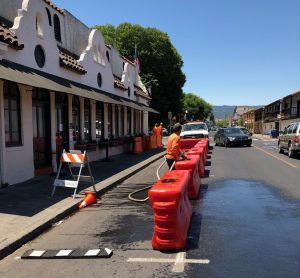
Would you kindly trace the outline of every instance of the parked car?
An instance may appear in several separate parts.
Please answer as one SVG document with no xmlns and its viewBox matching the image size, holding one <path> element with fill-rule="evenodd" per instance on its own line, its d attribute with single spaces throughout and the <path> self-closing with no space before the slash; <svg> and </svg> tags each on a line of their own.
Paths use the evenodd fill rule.
<svg viewBox="0 0 300 278">
<path fill-rule="evenodd" d="M 248 129 L 243 127 L 239 127 L 240 130 L 246 134 L 250 136 L 254 135 L 248 130 Z"/>
<path fill-rule="evenodd" d="M 183 125 L 182 128 L 180 135 L 181 138 L 208 138 L 208 128 L 205 122 L 190 122 Z"/>
<path fill-rule="evenodd" d="M 168 136 L 169 134 L 168 130 L 166 129 L 168 128 L 164 128 L 162 129 L 163 135 L 164 136 Z"/>
<path fill-rule="evenodd" d="M 245 145 L 249 147 L 250 147 L 252 143 L 252 140 L 250 136 L 246 134 L 239 128 L 220 128 L 216 133 L 214 136 L 214 140 L 216 145 L 222 145 L 226 147 L 231 146 L 236 146 L 234 145 L 241 146 Z"/>
<path fill-rule="evenodd" d="M 296 153 L 300 152 L 300 142 L 299 144 L 300 138 L 300 122 L 295 122 L 290 124 L 285 128 L 283 133 L 278 136 L 278 149 L 279 153 L 283 153 L 285 149 L 286 150 L 288 151 L 288 155 L 289 157 L 293 157 Z"/>
</svg>

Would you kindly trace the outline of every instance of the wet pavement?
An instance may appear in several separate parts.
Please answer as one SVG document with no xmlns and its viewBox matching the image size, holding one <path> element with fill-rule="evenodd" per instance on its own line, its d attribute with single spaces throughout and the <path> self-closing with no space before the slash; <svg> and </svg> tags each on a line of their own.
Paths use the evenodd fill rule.
<svg viewBox="0 0 300 278">
<path fill-rule="evenodd" d="M 189 266 L 186 273 L 193 277 L 197 277 L 196 272 L 202 277 L 299 277 L 300 265 L 300 241 L 299 237 L 300 225 L 300 203 L 283 200 L 277 193 L 264 184 L 257 181 L 245 180 L 225 180 L 210 184 L 209 190 L 202 190 L 203 199 L 197 202 L 195 212 L 192 218 L 190 234 L 197 235 L 200 229 L 198 248 L 188 250 L 188 256 L 194 258 L 206 258 L 210 260 L 210 264 L 199 269 Z"/>
</svg>

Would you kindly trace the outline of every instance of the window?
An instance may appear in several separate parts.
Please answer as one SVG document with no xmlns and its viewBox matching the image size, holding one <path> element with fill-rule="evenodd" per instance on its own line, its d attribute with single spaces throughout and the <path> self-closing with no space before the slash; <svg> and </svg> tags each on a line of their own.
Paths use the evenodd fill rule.
<svg viewBox="0 0 300 278">
<path fill-rule="evenodd" d="M 121 106 L 121 133 L 123 136 L 125 132 L 124 131 L 124 121 L 125 117 L 124 112 L 124 108 L 125 107 Z"/>
<path fill-rule="evenodd" d="M 50 12 L 48 8 L 46 6 L 45 10 L 46 8 L 46 12 L 48 17 L 49 26 L 52 26 L 52 21 Z"/>
<path fill-rule="evenodd" d="M 104 126 L 103 125 L 104 120 L 103 115 L 103 103 L 101 102 L 97 102 L 96 105 L 96 138 L 98 139 L 102 139 L 103 137 L 104 132 L 103 131 Z"/>
<path fill-rule="evenodd" d="M 100 89 L 102 85 L 102 77 L 101 73 L 98 73 L 97 76 L 97 82 Z"/>
<path fill-rule="evenodd" d="M 87 142 L 91 141 L 91 123 L 90 116 L 91 112 L 90 105 L 90 101 L 89 99 L 85 99 L 84 104 L 84 138 Z"/>
<path fill-rule="evenodd" d="M 54 26 L 54 31 L 55 39 L 60 42 L 61 42 L 61 35 L 60 22 L 59 17 L 55 14 L 53 18 Z"/>
<path fill-rule="evenodd" d="M 76 141 L 80 140 L 80 102 L 78 96 L 73 96 L 72 109 L 72 113 L 73 131 L 73 140 Z"/>
<path fill-rule="evenodd" d="M 131 93 L 130 87 L 128 87 L 128 97 L 130 97 Z"/>
<path fill-rule="evenodd" d="M 106 56 L 109 63 L 110 61 L 110 56 L 108 51 L 106 51 Z"/>
<path fill-rule="evenodd" d="M 293 126 L 293 128 L 292 133 L 296 133 L 297 131 L 298 125 L 296 122 Z"/>
<path fill-rule="evenodd" d="M 12 82 L 8 81 L 4 83 L 4 111 L 5 133 L 5 139 L 6 147 L 17 146 L 22 145 L 21 138 L 21 128 L 20 105 L 20 93 L 17 84 Z"/>
<path fill-rule="evenodd" d="M 36 16 L 36 31 L 39 36 L 43 36 L 42 21 L 42 17 L 40 13 L 37 13 Z"/>
<path fill-rule="evenodd" d="M 43 48 L 39 45 L 37 45 L 34 52 L 35 59 L 37 64 L 40 68 L 44 67 L 45 63 L 45 54 Z"/>
</svg>

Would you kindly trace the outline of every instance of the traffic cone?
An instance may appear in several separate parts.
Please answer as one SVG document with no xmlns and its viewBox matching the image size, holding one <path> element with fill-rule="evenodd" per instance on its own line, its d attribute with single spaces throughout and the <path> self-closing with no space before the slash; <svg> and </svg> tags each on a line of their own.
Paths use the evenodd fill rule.
<svg viewBox="0 0 300 278">
<path fill-rule="evenodd" d="M 87 206 L 96 202 L 97 202 L 97 200 L 96 193 L 94 192 L 85 192 L 86 197 L 85 198 L 81 204 L 80 203 L 79 209 L 83 208 Z"/>
</svg>

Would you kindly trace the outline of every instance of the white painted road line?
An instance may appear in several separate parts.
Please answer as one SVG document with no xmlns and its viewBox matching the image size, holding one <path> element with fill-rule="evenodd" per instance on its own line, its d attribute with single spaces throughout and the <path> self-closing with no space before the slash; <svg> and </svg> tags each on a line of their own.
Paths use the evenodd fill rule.
<svg viewBox="0 0 300 278">
<path fill-rule="evenodd" d="M 184 270 L 185 261 L 186 253 L 184 252 L 179 252 L 176 256 L 174 265 L 172 271 L 173 272 L 179 273 L 177 272 L 183 272 Z"/>
<path fill-rule="evenodd" d="M 186 259 L 186 254 L 185 252 L 181 252 L 176 255 L 176 258 L 173 259 L 169 258 L 130 258 L 126 261 L 128 262 L 147 263 L 174 263 L 173 267 L 172 272 L 183 272 L 184 270 L 185 263 L 202 264 L 209 264 L 211 260 L 205 259 Z"/>
</svg>

